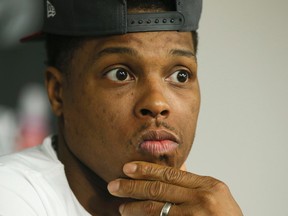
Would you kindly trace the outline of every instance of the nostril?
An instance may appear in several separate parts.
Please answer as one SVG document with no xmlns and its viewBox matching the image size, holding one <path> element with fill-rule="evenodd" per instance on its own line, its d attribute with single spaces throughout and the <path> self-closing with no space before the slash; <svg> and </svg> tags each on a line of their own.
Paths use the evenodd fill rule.
<svg viewBox="0 0 288 216">
<path fill-rule="evenodd" d="M 143 116 L 150 115 L 152 114 L 151 111 L 150 111 L 147 109 L 141 109 L 141 111 L 140 111 Z"/>
<path fill-rule="evenodd" d="M 170 113 L 169 112 L 168 110 L 164 110 L 159 113 L 155 113 L 151 111 L 148 109 L 141 109 L 141 111 L 140 111 L 142 116 L 146 116 L 148 115 L 154 117 L 158 116 L 156 115 L 166 116 Z"/>
<path fill-rule="evenodd" d="M 167 116 L 169 112 L 168 110 L 163 110 L 160 114 L 160 115 L 165 116 Z"/>
</svg>

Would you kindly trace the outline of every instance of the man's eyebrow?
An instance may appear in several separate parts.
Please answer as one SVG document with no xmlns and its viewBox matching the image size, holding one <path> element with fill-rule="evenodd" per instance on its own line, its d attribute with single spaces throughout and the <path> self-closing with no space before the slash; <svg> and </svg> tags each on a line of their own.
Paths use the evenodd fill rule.
<svg viewBox="0 0 288 216">
<path fill-rule="evenodd" d="M 170 51 L 169 54 L 175 56 L 182 56 L 191 58 L 195 58 L 196 57 L 194 53 L 194 52 L 187 50 L 178 49 L 174 49 Z"/>
<path fill-rule="evenodd" d="M 102 57 L 106 55 L 117 54 L 125 54 L 133 56 L 138 56 L 138 52 L 135 50 L 130 48 L 124 47 L 108 47 L 110 48 L 106 48 L 97 53 L 96 54 L 94 58 L 94 60 L 97 60 Z"/>
</svg>

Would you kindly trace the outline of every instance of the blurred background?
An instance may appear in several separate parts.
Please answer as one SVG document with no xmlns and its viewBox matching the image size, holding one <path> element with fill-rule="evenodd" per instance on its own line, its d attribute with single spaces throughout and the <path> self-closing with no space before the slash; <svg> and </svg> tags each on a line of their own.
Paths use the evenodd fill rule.
<svg viewBox="0 0 288 216">
<path fill-rule="evenodd" d="M 199 68 L 199 76 L 202 93 L 202 104 L 198 127 L 198 131 L 193 149 L 189 159 L 189 170 L 205 175 L 211 175 L 220 179 L 227 183 L 243 210 L 245 216 L 288 216 L 288 87 L 288 24 L 288 0 L 243 0 L 239 1 L 231 0 L 204 0 L 204 9 L 200 27 Z"/>
<path fill-rule="evenodd" d="M 42 142 L 43 138 L 51 132 L 51 116 L 43 84 L 43 75 L 45 67 L 45 53 L 43 43 L 39 42 L 20 44 L 19 39 L 40 29 L 42 24 L 41 16 L 42 18 L 41 1 L 37 0 L 0 0 L 0 94 L 0 155 L 20 150 L 27 147 L 36 145 Z"/>
<path fill-rule="evenodd" d="M 288 1 L 284 0 L 244 0 L 240 1 L 222 0 L 216 1 L 204 1 L 204 9 L 199 31 L 200 37 L 199 53 L 198 57 L 199 65 L 199 76 L 202 92 L 202 105 L 196 139 L 190 156 L 187 163 L 189 171 L 199 174 L 213 176 L 226 182 L 242 208 L 245 216 L 288 216 L 288 110 L 288 39 Z M 43 84 L 43 75 L 45 67 L 45 51 L 41 42 L 19 44 L 19 38 L 38 30 L 41 25 L 41 10 L 39 10 L 39 0 L 0 0 L 0 154 L 4 154 L 37 144 L 48 134 L 53 132 L 52 120 Z"/>
</svg>

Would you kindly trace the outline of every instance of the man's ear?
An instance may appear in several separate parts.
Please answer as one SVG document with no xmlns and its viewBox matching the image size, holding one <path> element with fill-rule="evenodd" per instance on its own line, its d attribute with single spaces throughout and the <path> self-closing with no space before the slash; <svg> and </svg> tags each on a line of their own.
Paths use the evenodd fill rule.
<svg viewBox="0 0 288 216">
<path fill-rule="evenodd" d="M 45 82 L 46 88 L 48 95 L 49 100 L 51 105 L 52 110 L 57 117 L 59 117 L 62 115 L 63 107 L 63 73 L 54 67 L 48 67 L 45 72 Z"/>
</svg>

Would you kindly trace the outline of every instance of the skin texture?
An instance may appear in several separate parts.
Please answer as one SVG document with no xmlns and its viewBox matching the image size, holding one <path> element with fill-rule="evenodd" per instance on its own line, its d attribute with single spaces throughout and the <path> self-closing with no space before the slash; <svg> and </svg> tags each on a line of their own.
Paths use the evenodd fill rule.
<svg viewBox="0 0 288 216">
<path fill-rule="evenodd" d="M 58 159 L 64 164 L 68 182 L 75 195 L 84 208 L 93 215 L 119 215 L 119 211 L 124 215 L 159 215 L 164 203 L 168 201 L 177 204 L 171 208 L 169 215 L 242 215 L 241 211 L 231 195 L 227 186 L 217 180 L 207 177 L 202 177 L 180 170 L 191 149 L 195 133 L 200 104 L 200 93 L 197 76 L 197 63 L 193 46 L 191 33 L 167 32 L 146 32 L 90 39 L 81 46 L 75 53 L 70 68 L 69 74 L 65 75 L 55 68 L 49 67 L 46 72 L 46 85 L 52 109 L 59 120 Z M 118 80 L 116 75 L 119 68 L 125 73 L 124 80 Z M 144 149 L 144 144 L 150 145 L 152 141 L 152 146 L 160 146 L 153 150 Z M 169 151 L 163 150 L 159 144 L 167 143 Z M 133 173 L 133 164 L 138 165 Z M 179 79 L 179 74 L 187 78 Z"/>
</svg>

